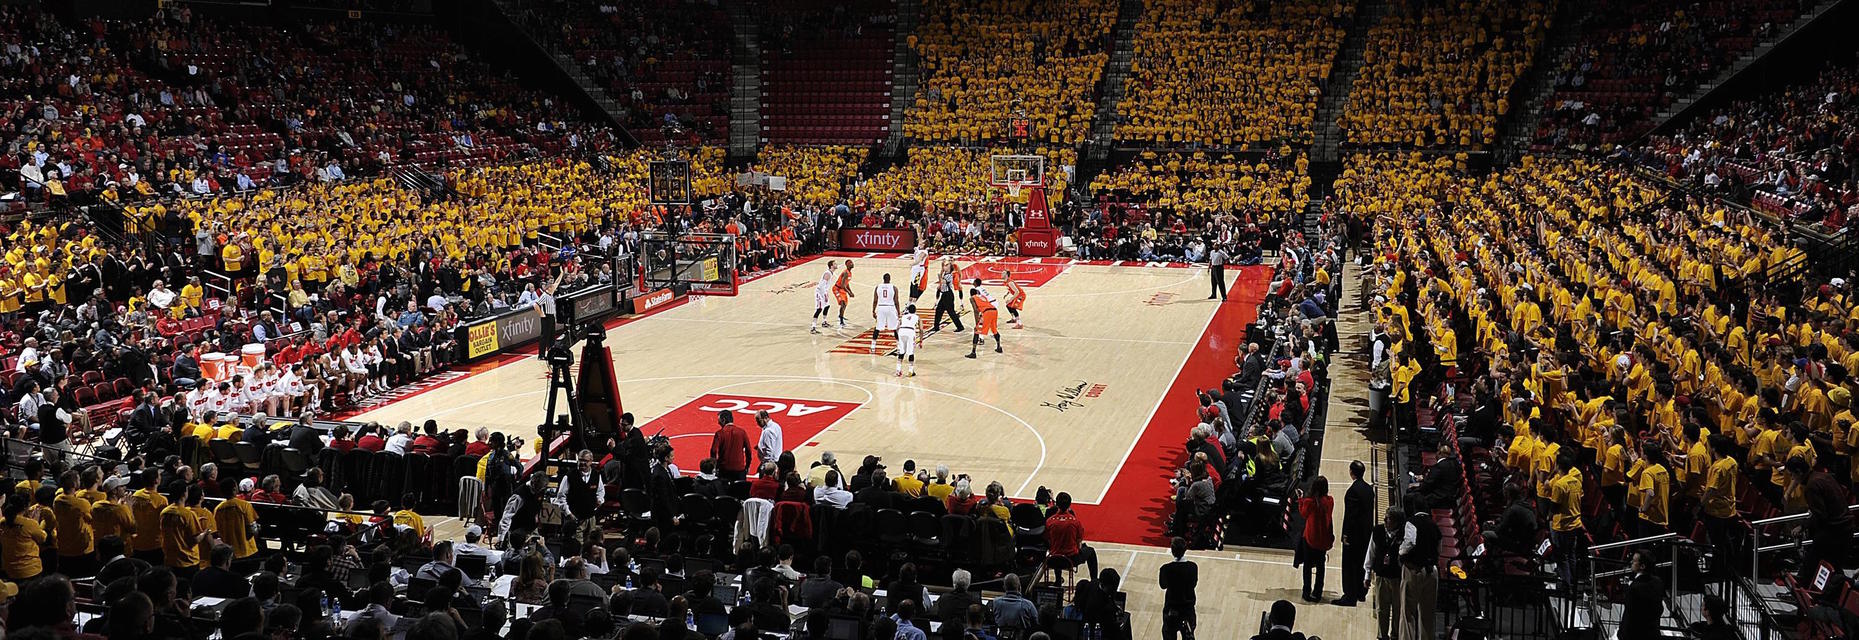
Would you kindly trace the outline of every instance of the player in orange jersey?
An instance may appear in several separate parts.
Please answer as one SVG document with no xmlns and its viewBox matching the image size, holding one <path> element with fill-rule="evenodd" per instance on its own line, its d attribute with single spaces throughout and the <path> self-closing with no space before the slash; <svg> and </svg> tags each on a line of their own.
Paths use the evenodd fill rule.
<svg viewBox="0 0 1859 640">
<path fill-rule="evenodd" d="M 998 326 L 998 311 L 995 299 L 984 289 L 980 278 L 973 278 L 970 294 L 971 307 L 975 316 L 975 329 L 971 345 L 971 353 L 965 356 L 969 358 L 976 358 L 978 348 L 984 341 L 984 335 L 992 335 L 996 344 L 995 353 L 1003 353 Z"/>
<path fill-rule="evenodd" d="M 1005 305 L 1011 315 L 1012 327 L 1018 329 L 1023 329 L 1020 319 L 1020 314 L 1027 296 L 1024 289 L 1013 277 L 1012 270 L 1003 268 L 999 270 L 1002 275 L 1008 290 L 1008 295 Z"/>
<path fill-rule="evenodd" d="M 838 305 L 838 319 L 840 328 L 846 328 L 845 310 L 849 299 L 856 296 L 851 290 L 850 279 L 854 266 L 852 260 L 846 260 L 844 269 L 839 275 L 832 290 Z"/>
</svg>

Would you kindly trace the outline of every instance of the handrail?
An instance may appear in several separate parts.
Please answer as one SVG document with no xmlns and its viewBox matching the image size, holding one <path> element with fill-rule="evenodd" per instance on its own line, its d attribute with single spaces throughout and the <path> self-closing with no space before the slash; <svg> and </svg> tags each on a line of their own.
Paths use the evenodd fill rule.
<svg viewBox="0 0 1859 640">
<path fill-rule="evenodd" d="M 1811 517 L 1811 513 L 1803 512 L 1799 513 L 1783 515 L 1749 522 L 1750 526 L 1750 577 L 1753 579 L 1760 575 L 1761 561 L 1762 554 L 1800 546 L 1801 539 L 1785 543 L 1765 546 L 1762 542 L 1764 536 L 1763 529 L 1767 527 L 1805 521 Z M 1847 505 L 1847 514 L 1859 513 L 1859 504 Z"/>
<path fill-rule="evenodd" d="M 1597 552 L 1626 547 L 1657 543 L 1675 539 L 1683 537 L 1673 533 L 1665 533 L 1649 537 L 1624 540 L 1591 546 L 1588 550 L 1591 556 Z M 1691 542 L 1687 537 L 1686 542 Z"/>
</svg>

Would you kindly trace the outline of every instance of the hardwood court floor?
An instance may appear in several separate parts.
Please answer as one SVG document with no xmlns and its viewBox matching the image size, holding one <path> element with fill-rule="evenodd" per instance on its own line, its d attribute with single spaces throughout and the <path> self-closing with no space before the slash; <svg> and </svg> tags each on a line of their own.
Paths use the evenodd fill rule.
<svg viewBox="0 0 1859 640">
<path fill-rule="evenodd" d="M 617 326 L 607 333 L 624 402 L 650 433 L 665 427 L 686 470 L 707 453 L 716 410 L 770 408 L 803 467 L 827 449 L 842 456 L 841 468 L 852 471 L 865 454 L 881 455 L 894 474 L 906 458 L 931 467 L 940 462 L 981 482 L 999 480 L 1012 495 L 1029 498 L 1039 485 L 1072 492 L 1102 566 L 1121 571 L 1137 637 L 1158 637 L 1162 598 L 1155 572 L 1168 558 L 1160 522 L 1169 510 L 1167 476 L 1193 418 L 1192 388 L 1215 384 L 1231 367 L 1265 284 L 1265 271 L 1230 271 L 1231 299 L 1224 307 L 1206 299 L 1207 272 L 1199 268 L 1075 265 L 1039 269 L 1023 264 L 1009 265 L 1030 285 L 1025 330 L 1002 328 L 1007 353 L 966 360 L 967 334 L 932 335 L 919 355 L 917 378 L 892 377 L 895 359 L 871 354 L 869 338 L 854 335 L 870 326 L 870 289 L 885 272 L 904 290 L 909 262 L 897 258 L 854 258 L 855 297 L 847 312 L 854 329 L 807 334 L 814 287 L 828 258 L 818 258 L 745 284 L 737 297 L 702 298 Z M 1286 551 L 1232 548 L 1189 553 L 1200 566 L 1200 637 L 1250 637 L 1271 601 L 1284 598 L 1299 605 L 1298 630 L 1328 638 L 1371 638 L 1375 634 L 1371 606 L 1307 605 L 1298 599 L 1299 574 Z M 487 427 L 530 438 L 542 417 L 546 368 L 531 356 L 483 365 L 468 375 L 354 418 L 390 422 L 435 418 L 449 428 Z M 1325 457 L 1366 457 L 1365 444 L 1337 429 Z M 1340 550 L 1330 553 L 1326 600 L 1340 595 Z M 749 413 L 737 412 L 737 422 L 754 433 Z"/>
<path fill-rule="evenodd" d="M 907 296 L 908 260 L 887 256 L 854 260 L 853 297 L 846 312 L 850 328 L 808 333 L 814 289 L 828 258 L 813 259 L 744 284 L 736 297 L 698 297 L 673 308 L 613 328 L 607 333 L 624 408 L 635 414 L 647 435 L 661 431 L 672 437 L 680 468 L 693 472 L 707 451 L 718 411 L 730 410 L 755 440 L 753 411 L 768 408 L 803 469 L 824 451 L 836 451 L 842 469 L 851 473 L 866 454 L 882 456 L 893 475 L 908 458 L 930 468 L 940 463 L 974 478 L 977 494 L 990 481 L 1000 481 L 1011 496 L 1031 497 L 1040 485 L 1070 492 L 1079 503 L 1099 502 L 1214 315 L 1218 302 L 1206 299 L 1205 269 L 958 261 L 965 275 L 985 274 L 997 299 L 1006 293 L 994 268 L 1012 269 L 1029 293 L 1024 329 L 1011 329 L 1003 308 L 1001 330 L 1005 353 L 993 354 L 991 340 L 975 360 L 967 359 L 969 334 L 946 330 L 929 336 L 918 356 L 916 377 L 895 377 L 889 337 L 874 350 L 870 338 L 872 288 L 887 273 Z M 530 355 L 501 364 L 351 418 L 389 423 L 435 419 L 448 429 L 485 427 L 530 439 L 543 418 L 547 367 Z M 933 292 L 921 301 L 932 310 Z"/>
</svg>

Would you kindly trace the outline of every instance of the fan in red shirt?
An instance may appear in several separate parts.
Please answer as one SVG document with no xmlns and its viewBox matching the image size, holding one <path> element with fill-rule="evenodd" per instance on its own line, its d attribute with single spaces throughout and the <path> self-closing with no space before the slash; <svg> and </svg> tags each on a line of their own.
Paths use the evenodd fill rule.
<svg viewBox="0 0 1859 640">
<path fill-rule="evenodd" d="M 1072 499 L 1068 492 L 1059 492 L 1055 498 L 1053 509 L 1045 524 L 1045 537 L 1051 557 L 1063 557 L 1071 561 L 1075 568 L 1080 561 L 1088 566 L 1091 576 L 1098 575 L 1098 560 L 1094 549 L 1083 543 L 1084 528 L 1081 522 L 1071 510 Z"/>
<path fill-rule="evenodd" d="M 734 424 L 731 412 L 725 411 L 718 414 L 718 429 L 714 434 L 709 456 L 716 461 L 718 479 L 727 482 L 739 481 L 746 479 L 751 457 L 750 443 L 745 430 Z"/>
<path fill-rule="evenodd" d="M 424 423 L 423 433 L 412 442 L 409 448 L 410 452 L 417 452 L 431 454 L 444 452 L 448 447 L 446 443 L 438 437 L 438 429 L 436 421 L 429 420 Z"/>
<path fill-rule="evenodd" d="M 750 497 L 764 499 L 774 503 L 781 493 L 781 487 L 775 463 L 767 462 L 760 467 L 758 477 L 750 482 Z"/>
<path fill-rule="evenodd" d="M 357 448 L 373 452 L 382 452 L 385 448 L 385 440 L 380 434 L 382 427 L 375 425 L 371 425 L 367 427 L 364 427 L 365 431 L 357 440 Z"/>
<path fill-rule="evenodd" d="M 1304 521 L 1304 527 L 1294 559 L 1294 567 L 1301 564 L 1303 568 L 1303 599 L 1308 602 L 1321 602 L 1327 552 L 1333 547 L 1334 537 L 1332 516 L 1334 504 L 1333 498 L 1329 496 L 1327 479 L 1321 475 L 1314 478 L 1308 496 L 1300 489 L 1297 493 L 1297 508 Z M 1315 575 L 1314 588 L 1312 581 L 1313 571 Z"/>
<path fill-rule="evenodd" d="M 357 448 L 357 442 L 350 438 L 351 433 L 346 425 L 337 425 L 333 431 L 333 436 L 328 445 L 329 448 L 340 452 L 344 452 Z"/>
<path fill-rule="evenodd" d="M 487 454 L 492 450 L 491 446 L 488 442 L 489 432 L 488 428 L 480 427 L 476 433 L 476 439 L 465 446 L 465 455 L 472 456 L 482 456 Z"/>
</svg>

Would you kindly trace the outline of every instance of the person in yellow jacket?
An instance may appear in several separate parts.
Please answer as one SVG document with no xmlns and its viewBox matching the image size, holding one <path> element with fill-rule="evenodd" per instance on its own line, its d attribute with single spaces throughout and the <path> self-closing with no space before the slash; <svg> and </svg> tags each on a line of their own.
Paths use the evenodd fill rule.
<svg viewBox="0 0 1859 640">
<path fill-rule="evenodd" d="M 169 504 L 160 513 L 160 538 L 164 565 L 177 570 L 177 574 L 190 575 L 199 565 L 199 549 L 202 536 L 207 529 L 194 509 L 198 508 L 204 494 L 199 485 L 191 485 L 181 494 L 176 496 L 182 501 Z"/>
<path fill-rule="evenodd" d="M 128 549 L 136 528 L 133 514 L 126 503 L 129 493 L 127 488 L 128 480 L 119 476 L 112 476 L 102 482 L 105 498 L 92 502 L 92 523 L 96 539 L 101 540 L 108 537 L 115 536 L 124 543 L 124 548 Z"/>
<path fill-rule="evenodd" d="M 231 497 L 221 502 L 213 511 L 217 532 L 222 541 L 233 549 L 235 559 L 248 558 L 256 553 L 258 547 L 252 537 L 252 526 L 257 522 L 257 515 L 251 503 L 245 499 L 243 493 L 234 493 Z M 251 480 L 242 480 L 241 490 Z"/>
<path fill-rule="evenodd" d="M 1638 536 L 1643 537 L 1658 535 L 1669 532 L 1669 518 L 1670 476 L 1662 446 L 1656 442 L 1646 442 L 1643 446 L 1643 457 L 1634 462 L 1641 463 L 1634 490 L 1639 496 L 1636 524 L 1639 528 Z"/>
<path fill-rule="evenodd" d="M 38 576 L 44 571 L 40 555 L 40 545 L 46 542 L 48 537 L 43 527 L 27 513 L 31 501 L 27 496 L 15 493 L 7 495 L 4 510 L 0 510 L 0 568 L 4 568 L 7 578 L 15 582 L 21 582 Z"/>
<path fill-rule="evenodd" d="M 228 275 L 235 275 L 239 274 L 245 263 L 244 249 L 235 242 L 228 241 L 221 250 L 223 265 Z"/>
<path fill-rule="evenodd" d="M 90 575 L 95 569 L 95 544 L 93 534 L 93 509 L 90 501 L 79 495 L 79 473 L 74 470 L 69 470 L 60 475 L 58 482 L 59 494 L 54 500 L 53 508 L 59 571 L 69 575 Z"/>
<path fill-rule="evenodd" d="M 159 478 L 159 469 L 144 469 L 140 477 L 133 480 L 131 486 L 138 487 L 129 497 L 126 505 L 131 513 L 134 531 L 127 546 L 131 551 L 132 556 L 152 563 L 162 562 L 162 513 L 169 505 L 167 498 L 159 493 L 155 488 Z"/>
<path fill-rule="evenodd" d="M 1583 491 L 1583 477 L 1580 471 L 1574 467 L 1574 455 L 1569 452 L 1559 452 L 1555 461 L 1554 479 L 1550 481 L 1550 541 L 1558 556 L 1558 573 L 1565 586 L 1574 584 L 1576 566 L 1585 553 L 1586 536 L 1581 515 L 1581 506 Z"/>
</svg>

